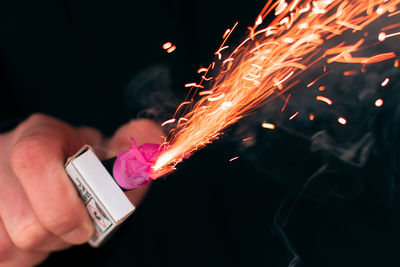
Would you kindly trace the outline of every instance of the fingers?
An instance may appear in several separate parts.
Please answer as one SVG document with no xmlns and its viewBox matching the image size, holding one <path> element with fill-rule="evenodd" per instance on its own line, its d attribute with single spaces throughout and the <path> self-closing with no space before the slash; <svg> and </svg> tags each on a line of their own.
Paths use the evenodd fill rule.
<svg viewBox="0 0 400 267">
<path fill-rule="evenodd" d="M 4 262 L 7 260 L 8 260 L 13 257 L 16 251 L 15 246 L 14 248 L 13 244 L 4 228 L 1 218 L 0 219 L 0 262 Z"/>
<path fill-rule="evenodd" d="M 3 167 L 0 176 L 0 216 L 8 219 L 4 221 L 4 226 L 6 229 L 10 238 L 16 247 L 26 250 L 41 250 L 46 251 L 63 249 L 68 246 L 65 242 L 63 242 L 43 227 L 37 218 L 20 184 L 11 171 Z"/>
<path fill-rule="evenodd" d="M 0 217 L 0 267 L 14 267 L 29 266 L 33 266 L 38 263 L 44 260 L 48 255 L 48 253 L 31 251 L 17 249 L 12 242 L 5 229 L 2 221 Z"/>
<path fill-rule="evenodd" d="M 56 120 L 42 115 L 29 118 L 23 125 L 22 130 L 18 129 L 19 133 L 11 152 L 11 166 L 39 222 L 46 229 L 70 244 L 80 244 L 85 242 L 89 239 L 93 232 L 93 226 L 85 209 L 73 185 L 67 176 L 64 167 L 66 156 L 76 152 L 89 139 L 82 131 L 78 131 L 67 125 Z M 33 232 L 43 233 L 39 225 L 28 231 Z"/>
</svg>

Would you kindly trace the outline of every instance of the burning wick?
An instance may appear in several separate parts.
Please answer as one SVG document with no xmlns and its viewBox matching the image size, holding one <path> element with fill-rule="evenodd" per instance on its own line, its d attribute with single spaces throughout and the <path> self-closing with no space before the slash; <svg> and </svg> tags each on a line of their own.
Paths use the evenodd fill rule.
<svg viewBox="0 0 400 267">
<path fill-rule="evenodd" d="M 132 147 L 128 151 L 119 153 L 113 167 L 113 174 L 116 181 L 122 188 L 129 190 L 142 187 L 148 184 L 157 177 L 157 174 L 153 172 L 153 170 L 151 167 L 155 162 L 161 152 L 160 145 L 147 143 L 137 147 L 136 142 L 132 137 Z"/>
</svg>

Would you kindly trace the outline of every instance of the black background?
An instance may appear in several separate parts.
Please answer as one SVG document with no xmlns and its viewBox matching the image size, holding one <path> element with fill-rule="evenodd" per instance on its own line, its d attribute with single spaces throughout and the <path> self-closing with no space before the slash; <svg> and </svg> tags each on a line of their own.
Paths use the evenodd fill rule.
<svg viewBox="0 0 400 267">
<path fill-rule="evenodd" d="M 227 160 L 237 155 L 236 144 L 227 141 L 217 143 L 198 153 L 181 165 L 176 173 L 155 182 L 143 203 L 107 244 L 97 250 L 85 245 L 52 254 L 43 266 L 288 266 L 297 254 L 303 266 L 395 266 L 400 248 L 396 202 L 387 200 L 388 189 L 380 182 L 386 166 L 382 159 L 370 159 L 368 166 L 359 172 L 366 184 L 361 194 L 331 202 L 321 202 L 305 198 L 299 200 L 282 234 L 275 224 L 279 207 L 283 208 L 300 189 L 290 187 L 256 169 L 247 161 L 240 159 L 231 163 Z M 135 117 L 143 107 L 129 104 L 135 100 L 126 98 L 126 89 L 131 79 L 143 69 L 159 64 L 167 66 L 172 79 L 171 89 L 179 99 L 186 91 L 182 84 L 194 81 L 197 67 L 207 66 L 220 43 L 222 34 L 239 19 L 238 42 L 245 33 L 246 25 L 251 25 L 265 1 L 132 1 L 123 0 L 71 1 L 16 1 L 0 2 L 0 120 L 21 119 L 34 112 L 42 112 L 59 118 L 75 126 L 88 125 L 99 129 L 108 136 L 122 124 Z M 287 146 L 303 162 L 310 158 L 304 144 L 289 136 Z M 168 54 L 160 48 L 165 41 L 172 41 L 178 47 L 174 53 Z M 327 180 L 352 179 L 351 173 L 338 173 Z M 300 173 L 292 166 L 291 175 L 308 172 L 305 165 Z M 283 149 L 272 145 L 271 151 Z M 282 168 L 291 168 L 282 163 Z"/>
</svg>

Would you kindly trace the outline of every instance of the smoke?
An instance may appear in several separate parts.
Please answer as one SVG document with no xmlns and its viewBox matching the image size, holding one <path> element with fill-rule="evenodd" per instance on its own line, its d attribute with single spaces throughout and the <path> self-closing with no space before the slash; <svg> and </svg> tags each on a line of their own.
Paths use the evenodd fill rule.
<svg viewBox="0 0 400 267">
<path fill-rule="evenodd" d="M 240 150 L 241 157 L 251 163 L 254 167 L 285 185 L 289 192 L 276 214 L 272 233 L 279 237 L 286 247 L 291 259 L 287 266 L 299 266 L 301 259 L 285 230 L 286 225 L 301 198 L 325 204 L 341 202 L 373 192 L 377 197 L 376 201 L 386 208 L 394 206 L 394 194 L 399 188 L 400 164 L 400 70 L 398 66 L 399 54 L 398 44 L 400 37 L 395 37 L 379 42 L 377 37 L 383 27 L 397 23 L 395 18 L 383 18 L 373 24 L 362 32 L 347 32 L 342 36 L 335 37 L 331 42 L 351 44 L 362 36 L 365 40 L 364 48 L 353 54 L 358 57 L 369 57 L 376 54 L 392 52 L 396 52 L 396 58 L 369 65 L 338 63 L 327 64 L 323 61 L 300 75 L 298 84 L 287 93 L 275 97 L 249 117 L 243 120 L 233 128 L 234 132 L 230 137 L 239 140 L 251 138 L 251 142 L 242 142 Z M 264 121 L 276 125 L 274 130 L 260 127 Z M 323 96 L 333 101 L 332 105 L 317 100 L 317 96 Z M 377 104 L 376 100 L 383 100 L 383 105 Z M 372 181 L 365 178 L 373 177 Z"/>
<path fill-rule="evenodd" d="M 170 68 L 166 64 L 158 63 L 145 69 L 134 76 L 126 88 L 124 99 L 126 100 L 126 104 L 133 109 L 139 109 L 140 111 L 137 116 L 139 118 L 149 118 L 161 124 L 164 121 L 172 117 L 177 107 L 181 101 L 172 91 L 172 81 Z"/>
<path fill-rule="evenodd" d="M 398 17 L 380 19 L 362 31 L 349 31 L 326 42 L 326 47 L 332 47 L 332 43 L 352 45 L 361 38 L 365 40 L 363 48 L 353 54 L 354 57 L 369 57 L 376 54 L 392 52 L 397 53 L 397 58 L 367 65 L 342 63 L 329 63 L 323 60 L 297 77 L 299 83 L 289 91 L 276 96 L 233 128 L 233 137 L 238 140 L 253 138 L 241 144 L 241 157 L 266 174 L 278 180 L 287 187 L 289 193 L 282 203 L 276 215 L 272 231 L 280 237 L 292 258 L 290 266 L 298 266 L 300 258 L 285 231 L 286 226 L 299 200 L 303 198 L 321 203 L 338 202 L 357 197 L 366 193 L 371 188 L 366 183 L 365 176 L 375 176 L 376 188 L 381 188 L 380 197 L 383 203 L 390 203 L 393 199 L 394 192 L 398 190 L 399 167 L 400 107 L 400 69 L 395 66 L 395 60 L 399 60 L 398 42 L 400 37 L 389 38 L 382 42 L 378 41 L 378 35 L 383 27 L 397 23 Z M 155 65 L 136 75 L 127 88 L 126 97 L 131 105 L 143 108 L 139 116 L 155 119 L 160 122 L 170 119 L 180 101 L 171 92 L 171 80 L 168 67 L 164 65 Z M 263 121 L 275 124 L 275 130 L 265 129 L 261 127 Z M 318 95 L 330 100 L 332 104 L 317 100 Z M 383 106 L 375 105 L 378 98 L 383 101 Z"/>
</svg>

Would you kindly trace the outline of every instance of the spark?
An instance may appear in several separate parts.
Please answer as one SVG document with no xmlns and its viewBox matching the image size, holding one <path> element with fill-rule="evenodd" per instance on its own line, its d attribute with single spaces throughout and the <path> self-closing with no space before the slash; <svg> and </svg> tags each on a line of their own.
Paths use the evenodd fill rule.
<svg viewBox="0 0 400 267">
<path fill-rule="evenodd" d="M 310 115 L 309 113 L 309 118 L 312 122 L 315 118 L 315 115 L 312 113 Z"/>
<path fill-rule="evenodd" d="M 310 9 L 310 5 L 308 2 L 305 8 L 304 6 L 304 8 L 299 10 L 300 15 L 301 13 L 305 13 L 309 11 Z"/>
<path fill-rule="evenodd" d="M 296 113 L 292 115 L 289 119 L 290 120 L 294 119 L 299 113 L 300 112 L 296 112 Z"/>
<path fill-rule="evenodd" d="M 377 107 L 381 107 L 383 104 L 383 100 L 381 99 L 377 99 L 375 102 L 375 106 Z"/>
<path fill-rule="evenodd" d="M 326 97 L 322 96 L 317 96 L 316 99 L 320 101 L 322 101 L 329 105 L 332 105 L 333 103 L 333 101 Z"/>
<path fill-rule="evenodd" d="M 184 87 L 191 87 L 204 88 L 204 86 L 202 85 L 200 85 L 196 83 L 189 83 L 184 85 L 186 86 Z"/>
<path fill-rule="evenodd" d="M 347 121 L 345 118 L 341 117 L 340 118 L 339 116 L 338 121 L 340 124 L 344 125 L 348 122 Z"/>
<path fill-rule="evenodd" d="M 223 102 L 221 105 L 221 107 L 225 109 L 228 108 L 232 107 L 233 103 L 231 102 Z"/>
<path fill-rule="evenodd" d="M 293 11 L 297 5 L 299 1 L 300 0 L 294 0 L 290 8 L 290 11 Z"/>
<path fill-rule="evenodd" d="M 203 75 L 202 78 L 203 80 L 208 81 L 212 80 L 214 78 L 212 77 L 207 77 Z"/>
<path fill-rule="evenodd" d="M 228 161 L 231 162 L 238 159 L 240 157 L 237 156 L 232 158 Z"/>
<path fill-rule="evenodd" d="M 209 97 L 208 96 L 208 101 L 217 101 L 223 98 L 225 95 L 224 93 L 219 93 L 214 95 L 213 95 Z"/>
<path fill-rule="evenodd" d="M 394 65 L 395 68 L 398 68 L 400 64 L 399 59 L 396 59 Z"/>
<path fill-rule="evenodd" d="M 171 53 L 176 50 L 176 46 L 174 45 L 168 49 L 167 52 L 167 53 Z"/>
<path fill-rule="evenodd" d="M 173 119 L 168 120 L 162 123 L 161 125 L 162 127 L 168 124 L 174 123 L 175 121 L 174 117 Z"/>
<path fill-rule="evenodd" d="M 199 92 L 199 96 L 208 95 L 213 94 L 213 91 L 211 90 L 205 90 L 207 91 L 203 91 Z"/>
<path fill-rule="evenodd" d="M 208 70 L 208 68 L 201 68 L 197 70 L 198 75 L 199 74 L 205 72 L 209 71 Z"/>
<path fill-rule="evenodd" d="M 228 46 L 225 46 L 219 49 L 219 50 L 215 52 L 215 55 L 217 55 L 219 60 L 223 59 L 222 58 L 222 56 L 221 51 L 222 51 L 228 48 Z"/>
<path fill-rule="evenodd" d="M 359 72 L 355 70 L 351 71 L 346 71 L 342 74 L 345 76 L 351 76 L 359 74 Z"/>
<path fill-rule="evenodd" d="M 275 16 L 277 16 L 281 14 L 286 8 L 288 4 L 283 0 L 283 1 L 281 0 L 275 12 Z"/>
<path fill-rule="evenodd" d="M 224 59 L 223 64 L 225 64 L 225 63 L 235 60 L 233 58 L 229 58 L 225 60 Z"/>
<path fill-rule="evenodd" d="M 396 57 L 396 54 L 393 52 L 389 52 L 391 53 L 385 53 L 376 55 L 369 58 L 363 59 L 361 62 L 361 63 L 366 64 L 378 63 L 379 62 L 394 58 Z"/>
<path fill-rule="evenodd" d="M 282 113 L 285 109 L 288 103 L 291 96 L 291 94 L 290 94 L 286 97 L 284 105 L 281 110 Z"/>
<path fill-rule="evenodd" d="M 389 83 L 390 79 L 388 78 L 386 78 L 381 84 L 382 87 L 384 87 Z"/>
<path fill-rule="evenodd" d="M 326 86 L 321 86 L 317 89 L 320 91 L 324 91 L 326 88 Z"/>
<path fill-rule="evenodd" d="M 172 45 L 172 43 L 171 42 L 167 42 L 163 44 L 162 47 L 164 50 L 165 50 L 169 49 Z"/>
<path fill-rule="evenodd" d="M 382 42 L 388 38 L 400 35 L 400 32 L 398 32 L 390 34 L 386 34 L 385 32 L 381 32 L 378 36 L 378 40 Z"/>
<path fill-rule="evenodd" d="M 227 29 L 224 33 L 222 39 L 225 39 L 227 37 L 231 30 L 229 29 Z"/>
<path fill-rule="evenodd" d="M 313 81 L 307 85 L 307 87 L 311 87 L 312 86 L 319 80 L 328 74 L 328 72 L 325 72 L 325 73 Z"/>
<path fill-rule="evenodd" d="M 272 130 L 275 129 L 275 125 L 271 123 L 263 122 L 261 126 L 262 126 L 262 128 L 268 129 Z"/>
<path fill-rule="evenodd" d="M 263 20 L 261 16 L 262 15 L 259 15 L 255 23 L 256 26 L 257 24 L 257 26 L 261 24 L 262 24 Z"/>
<path fill-rule="evenodd" d="M 274 84 L 274 86 L 276 86 L 280 85 L 291 77 L 294 73 L 294 71 L 293 71 L 290 73 L 285 77 L 281 80 Z"/>
<path fill-rule="evenodd" d="M 391 13 L 391 14 L 387 16 L 390 17 L 400 14 L 400 9 L 399 11 Z"/>
<path fill-rule="evenodd" d="M 179 124 L 183 122 L 189 121 L 187 120 L 189 119 L 182 117 L 180 119 L 179 117 L 178 124 Z"/>
<path fill-rule="evenodd" d="M 225 44 L 237 23 L 229 30 L 225 31 L 222 44 L 217 51 L 218 60 L 210 65 L 211 69 L 218 69 L 216 64 L 227 63 L 215 77 L 205 77 L 209 70 L 203 67 L 200 85 L 211 80 L 209 90 L 196 92 L 187 99 L 199 96 L 199 100 L 193 102 L 184 109 L 178 108 L 175 114 L 176 118 L 185 118 L 166 139 L 166 148 L 152 167 L 156 172 L 165 173 L 176 166 L 185 156 L 200 149 L 222 135 L 224 130 L 269 101 L 275 96 L 283 97 L 288 95 L 290 90 L 300 83 L 299 75 L 308 69 L 317 68 L 325 71 L 306 86 L 311 87 L 331 71 L 327 71 L 326 65 L 333 63 L 360 64 L 365 71 L 365 66 L 391 59 L 395 59 L 394 65 L 400 65 L 395 51 L 378 54 L 373 53 L 363 34 L 368 26 L 382 18 L 395 15 L 400 4 L 400 0 L 366 0 L 352 1 L 330 0 L 306 0 L 278 1 L 268 0 L 266 4 L 256 19 L 247 36 L 227 55 L 222 54 L 229 47 Z M 396 28 L 379 29 L 379 41 L 371 45 L 377 45 L 400 33 L 386 33 Z M 272 13 L 276 16 L 266 28 L 258 29 Z M 325 96 L 316 96 L 317 100 L 332 106 L 333 101 Z M 261 126 L 267 129 L 276 129 L 274 124 L 263 122 Z M 352 38 L 334 38 L 345 34 L 352 34 Z M 347 124 L 346 118 L 340 117 L 338 123 Z M 314 119 L 314 114 L 309 114 L 310 121 Z M 353 34 L 359 30 L 361 34 Z"/>
<path fill-rule="evenodd" d="M 244 142 L 254 139 L 254 137 L 250 137 L 242 139 L 242 142 Z"/>
</svg>

